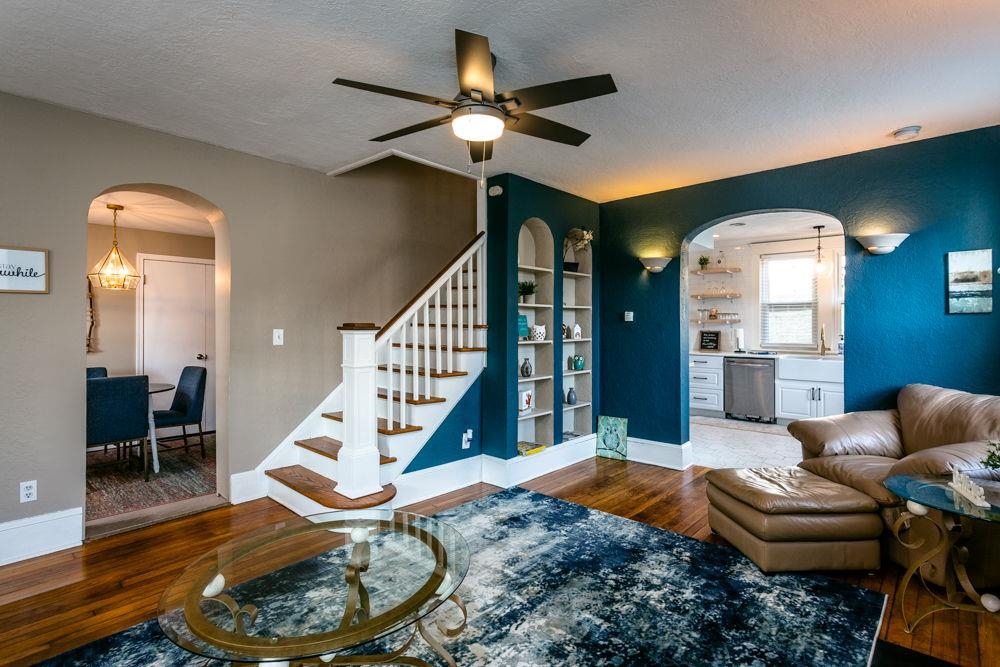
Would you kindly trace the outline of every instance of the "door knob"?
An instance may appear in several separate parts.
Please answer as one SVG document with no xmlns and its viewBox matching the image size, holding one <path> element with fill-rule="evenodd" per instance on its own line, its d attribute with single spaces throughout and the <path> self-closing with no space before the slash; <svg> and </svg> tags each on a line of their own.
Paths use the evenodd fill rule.
<svg viewBox="0 0 1000 667">
<path fill-rule="evenodd" d="M 208 358 L 207 355 L 200 353 L 196 355 L 196 359 L 200 360 L 204 360 Z"/>
</svg>

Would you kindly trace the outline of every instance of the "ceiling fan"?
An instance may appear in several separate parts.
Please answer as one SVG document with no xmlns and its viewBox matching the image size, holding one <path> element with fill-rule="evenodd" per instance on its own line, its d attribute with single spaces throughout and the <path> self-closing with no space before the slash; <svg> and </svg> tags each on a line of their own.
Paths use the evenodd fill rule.
<svg viewBox="0 0 1000 667">
<path fill-rule="evenodd" d="M 488 39 L 484 36 L 456 29 L 455 38 L 459 92 L 452 100 L 339 78 L 333 80 L 334 84 L 415 101 L 447 109 L 450 113 L 371 139 L 381 142 L 450 123 L 455 135 L 468 142 L 472 162 L 491 160 L 494 141 L 506 130 L 574 146 L 582 144 L 591 135 L 575 128 L 529 113 L 536 110 L 618 92 L 610 73 L 550 83 L 506 92 L 497 92 L 494 87 L 493 70 L 496 59 L 491 52 Z"/>
</svg>

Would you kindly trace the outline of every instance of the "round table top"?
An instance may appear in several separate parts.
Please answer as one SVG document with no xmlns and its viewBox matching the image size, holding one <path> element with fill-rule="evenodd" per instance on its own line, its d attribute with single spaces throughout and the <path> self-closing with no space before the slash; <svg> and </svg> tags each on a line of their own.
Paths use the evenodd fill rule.
<svg viewBox="0 0 1000 667">
<path fill-rule="evenodd" d="M 976 484 L 983 487 L 986 493 L 985 500 L 991 504 L 989 508 L 976 506 L 959 494 L 956 494 L 948 484 L 951 480 L 950 476 L 919 474 L 905 474 L 888 477 L 884 482 L 885 487 L 897 496 L 924 506 L 959 515 L 994 522 L 1000 522 L 1000 482 L 981 479 L 972 479 Z"/>
<path fill-rule="evenodd" d="M 165 635 L 176 644 L 200 656 L 231 661 L 260 662 L 302 659 L 342 652 L 406 628 L 438 607 L 454 593 L 468 572 L 470 556 L 467 542 L 454 527 L 432 518 L 405 512 L 370 509 L 325 513 L 283 522 L 224 544 L 198 558 L 165 590 L 159 605 L 158 622 Z"/>
<path fill-rule="evenodd" d="M 150 382 L 148 386 L 148 393 L 153 394 L 160 393 L 172 390 L 176 388 L 175 384 L 165 383 L 158 383 Z"/>
</svg>

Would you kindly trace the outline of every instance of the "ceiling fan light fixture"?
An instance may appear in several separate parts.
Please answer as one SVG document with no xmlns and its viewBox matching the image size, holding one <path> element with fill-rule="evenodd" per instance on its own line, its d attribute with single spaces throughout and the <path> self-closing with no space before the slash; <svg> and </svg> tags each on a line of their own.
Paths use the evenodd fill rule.
<svg viewBox="0 0 1000 667">
<path fill-rule="evenodd" d="M 459 138 L 465 141 L 478 142 L 494 141 L 502 135 L 504 129 L 505 115 L 503 111 L 497 108 L 486 104 L 473 103 L 460 106 L 453 111 L 451 117 L 452 132 Z"/>
</svg>

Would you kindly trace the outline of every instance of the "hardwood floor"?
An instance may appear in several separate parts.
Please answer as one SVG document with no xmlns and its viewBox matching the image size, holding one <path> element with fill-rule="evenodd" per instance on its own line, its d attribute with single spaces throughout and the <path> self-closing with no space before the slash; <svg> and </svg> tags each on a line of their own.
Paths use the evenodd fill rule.
<svg viewBox="0 0 1000 667">
<path fill-rule="evenodd" d="M 237 535 L 283 521 L 293 523 L 299 520 L 294 514 L 269 499 L 219 509 L 91 542 L 81 547 L 0 568 L 0 664 L 28 665 L 154 617 L 160 595 L 181 569 L 196 556 Z M 680 472 L 636 463 L 594 458 L 524 484 L 526 488 L 707 541 L 724 544 L 708 527 L 703 467 Z M 901 619 L 894 609 L 896 587 L 902 571 L 891 566 L 873 575 L 858 573 L 830 575 L 888 594 L 889 600 L 880 638 L 959 665 L 1000 665 L 1000 622 L 980 615 L 950 611 L 936 614 L 910 635 L 903 632 Z M 405 508 L 428 515 L 499 490 L 494 486 L 479 484 Z"/>
</svg>

